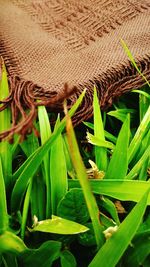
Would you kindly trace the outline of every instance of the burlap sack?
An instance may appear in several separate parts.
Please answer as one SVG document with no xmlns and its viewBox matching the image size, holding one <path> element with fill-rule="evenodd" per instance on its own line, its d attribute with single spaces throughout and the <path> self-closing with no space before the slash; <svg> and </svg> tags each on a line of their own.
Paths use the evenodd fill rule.
<svg viewBox="0 0 150 267">
<path fill-rule="evenodd" d="M 3 105 L 2 109 L 10 104 L 12 111 L 12 128 L 4 133 L 0 133 L 0 139 L 15 132 L 24 135 L 32 129 L 33 121 L 36 117 L 37 99 L 41 100 L 43 104 L 53 110 L 61 110 L 63 101 L 66 97 L 68 100 L 68 106 L 71 106 L 82 91 L 86 86 L 87 90 L 86 96 L 82 105 L 74 117 L 74 124 L 80 123 L 81 121 L 89 118 L 92 114 L 93 85 L 96 84 L 102 109 L 107 108 L 111 105 L 115 98 L 132 89 L 141 87 L 144 82 L 130 63 L 120 43 L 120 37 L 124 40 L 133 54 L 137 63 L 146 77 L 150 79 L 150 0 L 144 0 L 42 0 L 0 0 L 0 54 L 3 58 L 7 67 L 10 87 L 10 96 L 5 101 L 1 101 Z M 68 86 L 64 86 L 67 82 Z"/>
</svg>

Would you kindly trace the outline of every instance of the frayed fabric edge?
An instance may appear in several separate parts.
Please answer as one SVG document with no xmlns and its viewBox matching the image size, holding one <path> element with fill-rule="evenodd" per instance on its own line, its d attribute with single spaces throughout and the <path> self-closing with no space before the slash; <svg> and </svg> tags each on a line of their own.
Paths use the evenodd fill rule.
<svg viewBox="0 0 150 267">
<path fill-rule="evenodd" d="M 46 90 L 46 91 L 41 87 L 31 81 L 26 81 L 21 79 L 17 76 L 8 76 L 9 80 L 9 84 L 10 92 L 9 96 L 4 100 L 0 102 L 1 105 L 0 110 L 1 111 L 9 107 L 11 108 L 12 120 L 12 124 L 11 128 L 5 131 L 0 133 L 0 141 L 7 138 L 9 139 L 13 138 L 13 135 L 16 134 L 20 135 L 22 140 L 29 134 L 33 131 L 37 137 L 38 133 L 34 125 L 34 122 L 37 116 L 37 106 L 44 105 L 52 110 L 57 111 L 63 110 L 63 103 L 66 98 L 67 100 L 68 109 L 73 105 L 78 97 L 82 92 L 84 88 L 87 88 L 86 94 L 82 103 L 80 107 L 76 113 L 72 118 L 74 126 L 78 125 L 84 120 L 89 119 L 93 114 L 93 88 L 95 84 L 96 86 L 100 102 L 101 109 L 104 110 L 108 109 L 116 99 L 120 97 L 121 95 L 130 91 L 133 89 L 138 89 L 143 86 L 145 82 L 141 76 L 139 75 L 130 62 L 129 61 L 128 65 L 122 65 L 120 71 L 112 69 L 107 72 L 103 77 L 100 74 L 98 77 L 94 77 L 86 83 L 76 85 L 70 89 L 66 83 L 63 88 L 60 95 L 58 96 L 56 91 Z M 146 58 L 138 63 L 138 64 L 144 76 L 146 76 L 147 80 L 150 80 L 150 58 Z"/>
</svg>

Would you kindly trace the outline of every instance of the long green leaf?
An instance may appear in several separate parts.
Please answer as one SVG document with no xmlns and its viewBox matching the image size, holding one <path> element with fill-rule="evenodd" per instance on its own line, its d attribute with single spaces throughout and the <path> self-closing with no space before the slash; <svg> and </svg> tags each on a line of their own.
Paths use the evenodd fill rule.
<svg viewBox="0 0 150 267">
<path fill-rule="evenodd" d="M 147 131 L 148 132 L 150 129 L 150 105 L 142 120 L 134 136 L 134 137 L 131 142 L 128 149 L 128 155 L 129 163 L 130 163 L 136 154 L 140 146 L 141 142 L 143 138 Z"/>
<path fill-rule="evenodd" d="M 44 174 L 44 178 L 46 182 L 46 218 L 49 218 L 51 215 L 51 209 L 52 211 L 51 203 L 50 198 L 51 200 L 51 193 L 50 176 L 50 150 L 45 156 L 43 160 L 44 166 L 41 167 L 44 167 L 43 174 Z M 38 109 L 38 114 L 40 130 L 41 143 L 42 145 L 50 138 L 51 134 L 51 129 L 49 120 L 47 112 L 45 106 L 39 106 Z"/>
<path fill-rule="evenodd" d="M 100 138 L 103 141 L 105 141 L 104 128 L 102 119 L 101 114 L 99 102 L 97 95 L 96 87 L 94 87 L 94 95 L 93 104 L 94 116 L 93 114 L 94 120 L 94 135 L 96 138 Z M 106 171 L 107 165 L 107 152 L 106 148 L 102 147 L 95 146 L 95 159 L 96 165 L 97 165 L 99 170 Z"/>
<path fill-rule="evenodd" d="M 46 152 L 49 151 L 49 143 L 54 142 L 56 138 L 55 134 L 59 135 L 64 129 L 66 124 L 66 117 L 64 117 L 60 123 L 58 128 L 54 131 L 57 131 L 52 134 L 52 141 L 51 138 L 47 140 L 45 144 L 37 150 L 39 150 L 39 151 L 44 150 L 46 146 Z M 13 175 L 13 181 L 15 181 L 20 175 L 29 163 L 29 161 L 31 165 L 32 160 L 32 156 L 34 159 L 34 157 L 37 152 L 37 151 L 33 152 L 31 156 L 28 158 L 27 159 L 21 166 Z M 85 95 L 86 91 L 87 90 L 84 90 L 75 103 L 71 108 L 68 113 L 69 113 L 70 117 L 72 117 L 80 105 Z"/>
<path fill-rule="evenodd" d="M 129 127 L 129 115 L 127 115 L 127 117 L 123 124 L 119 134 L 115 148 L 111 159 L 105 176 L 104 178 L 107 179 L 121 179 L 125 178 L 127 172 L 128 166 L 128 153 L 129 135 L 130 134 Z"/>
<path fill-rule="evenodd" d="M 43 159 L 46 154 L 50 149 L 52 145 L 63 130 L 65 127 L 66 122 L 66 118 L 64 118 L 60 123 L 56 130 L 54 132 L 51 136 L 45 143 L 45 144 L 36 150 L 26 161 L 19 169 L 14 175 L 14 179 L 15 181 L 17 177 L 18 178 L 14 187 L 13 190 L 11 198 L 11 207 L 12 211 L 18 210 L 20 207 L 21 201 L 24 193 L 31 178 L 35 174 L 41 163 Z M 85 94 L 85 90 L 83 92 L 78 99 L 70 111 L 71 116 L 73 115 L 81 103 L 83 98 Z"/>
<path fill-rule="evenodd" d="M 78 178 L 80 182 L 87 205 L 91 219 L 93 226 L 98 249 L 103 243 L 102 232 L 102 227 L 99 220 L 99 210 L 95 199 L 91 191 L 90 185 L 88 179 L 84 164 L 83 163 L 79 150 L 75 135 L 70 117 L 68 115 L 67 117 L 67 134 L 68 142 L 70 150 L 70 153 L 75 170 Z"/>
<path fill-rule="evenodd" d="M 135 68 L 140 75 L 143 79 L 143 81 L 144 79 L 150 88 L 150 84 L 146 77 L 145 77 L 137 65 L 133 56 L 131 52 L 127 46 L 127 45 L 124 40 L 121 39 L 121 43 L 127 55 Z"/>
<path fill-rule="evenodd" d="M 123 122 L 125 121 L 127 114 L 131 113 L 129 114 L 135 113 L 135 110 L 133 109 L 129 109 L 125 108 L 127 109 L 119 109 L 108 112 L 107 114 L 116 118 Z"/>
<path fill-rule="evenodd" d="M 93 193 L 109 196 L 120 200 L 127 201 L 133 201 L 138 202 L 145 191 L 149 188 L 150 184 L 149 182 L 142 181 L 122 180 L 104 180 L 106 179 L 101 180 L 95 179 L 97 180 L 90 180 L 90 183 Z M 69 188 L 80 188 L 80 184 L 78 180 L 69 180 Z M 150 195 L 149 193 L 148 201 L 148 205 L 150 205 Z"/>
<path fill-rule="evenodd" d="M 105 129 L 104 131 L 105 137 L 109 140 L 114 143 L 116 143 L 117 138 L 113 135 L 107 131 Z M 83 122 L 86 126 L 93 130 L 94 130 L 94 124 L 89 122 Z"/>
<path fill-rule="evenodd" d="M 141 169 L 142 169 L 142 167 L 150 156 L 150 145 L 149 145 L 142 156 L 139 160 L 134 166 L 125 178 L 129 180 L 132 179 L 136 178 L 138 174 L 139 174 Z"/>
<path fill-rule="evenodd" d="M 8 227 L 8 220 L 7 209 L 6 198 L 5 185 L 4 180 L 2 167 L 1 156 L 0 157 L 0 235 L 4 233 Z"/>
<path fill-rule="evenodd" d="M 32 177 L 28 186 L 24 201 L 23 206 L 22 218 L 21 225 L 21 238 L 24 239 L 25 232 L 27 219 L 29 208 L 30 201 L 30 197 L 32 194 L 32 189 L 33 177 Z M 24 152 L 25 153 L 27 157 L 31 155 L 39 146 L 38 141 L 33 132 L 32 134 L 28 136 L 24 142 L 20 144 L 21 147 Z M 36 214 L 37 216 L 37 213 Z"/>
<path fill-rule="evenodd" d="M 51 184 L 51 194 L 52 210 L 52 214 L 56 214 L 57 207 L 60 200 L 64 197 L 66 193 L 68 188 L 67 171 L 65 156 L 64 152 L 63 141 L 62 135 L 60 134 L 54 144 L 52 145 L 51 150 L 50 166 Z M 60 123 L 58 119 L 58 124 Z"/>
<path fill-rule="evenodd" d="M 5 141 L 5 140 L 0 142 L 0 153 L 2 162 L 4 177 L 6 185 L 6 189 L 7 188 L 10 186 L 11 186 L 12 166 L 12 159 L 11 146 L 8 141 L 9 140 Z M 0 81 L 0 100 L 4 100 L 9 94 L 9 90 L 7 76 L 6 70 L 3 60 L 2 62 L 2 78 Z M 9 129 L 11 126 L 11 115 L 10 108 L 8 108 L 0 112 L 0 132 L 2 132 Z M 1 57 L 0 59 L 1 61 Z"/>
<path fill-rule="evenodd" d="M 89 265 L 89 267 L 96 267 L 100 265 L 104 267 L 115 267 L 121 257 L 127 248 L 135 234 L 140 224 L 145 211 L 147 204 L 147 200 L 149 191 L 150 190 L 146 191 L 141 199 L 132 210 L 126 218 L 120 225 L 117 232 L 112 235 L 98 252 L 92 261 Z"/>
</svg>

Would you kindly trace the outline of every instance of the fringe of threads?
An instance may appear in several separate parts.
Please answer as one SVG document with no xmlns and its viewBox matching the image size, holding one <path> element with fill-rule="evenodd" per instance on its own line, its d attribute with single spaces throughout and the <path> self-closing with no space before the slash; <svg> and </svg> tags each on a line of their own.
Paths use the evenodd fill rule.
<svg viewBox="0 0 150 267">
<path fill-rule="evenodd" d="M 19 134 L 22 140 L 29 134 L 33 131 L 38 137 L 38 133 L 34 125 L 34 121 L 37 116 L 37 106 L 43 105 L 55 111 L 62 111 L 63 107 L 63 103 L 64 99 L 67 99 L 67 104 L 69 109 L 73 105 L 85 87 L 87 89 L 86 94 L 84 99 L 81 105 L 76 113 L 72 119 L 74 126 L 89 118 L 93 116 L 93 89 L 94 85 L 96 85 L 102 111 L 108 109 L 116 99 L 118 99 L 121 95 L 130 91 L 133 89 L 138 89 L 145 84 L 144 80 L 137 72 L 130 62 L 127 64 L 124 63 L 120 68 L 120 64 L 116 69 L 109 69 L 107 73 L 103 74 L 103 78 L 101 75 L 94 77 L 88 82 L 83 84 L 79 84 L 71 89 L 69 88 L 68 84 L 65 84 L 63 90 L 59 94 L 55 91 L 48 90 L 46 91 L 41 87 L 35 84 L 31 81 L 26 81 L 21 79 L 17 76 L 9 77 L 9 83 L 10 93 L 8 97 L 4 100 L 0 102 L 1 105 L 0 110 L 1 111 L 8 107 L 11 107 L 12 117 L 12 126 L 10 129 L 0 133 L 0 141 L 7 138 L 12 139 L 14 134 Z M 150 59 L 147 55 L 145 58 L 138 62 L 138 66 L 145 77 L 150 81 Z"/>
</svg>

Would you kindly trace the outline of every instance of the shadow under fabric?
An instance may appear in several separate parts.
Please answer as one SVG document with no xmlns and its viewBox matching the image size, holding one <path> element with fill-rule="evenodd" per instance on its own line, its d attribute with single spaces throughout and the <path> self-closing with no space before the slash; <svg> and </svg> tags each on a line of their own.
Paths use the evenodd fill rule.
<svg viewBox="0 0 150 267">
<path fill-rule="evenodd" d="M 82 104 L 76 113 L 73 118 L 74 125 L 76 125 L 92 116 L 93 85 L 96 85 L 100 102 L 101 108 L 106 109 L 110 106 L 114 100 L 124 93 L 136 88 L 139 88 L 145 83 L 129 61 L 120 43 L 120 37 L 126 42 L 143 74 L 149 79 L 150 77 L 150 0 L 144 0 L 65 0 L 0 0 L 0 55 L 4 60 L 7 69 L 9 81 L 10 94 L 8 98 L 0 102 L 1 106 L 0 111 L 10 105 L 12 112 L 12 128 L 0 134 L 0 139 L 11 136 L 15 133 L 25 135 L 32 130 L 38 103 L 37 99 L 44 105 L 52 110 L 60 111 L 63 107 L 62 105 L 65 98 L 67 98 L 68 106 L 72 106 L 83 89 L 87 88 L 86 95 Z"/>
</svg>

